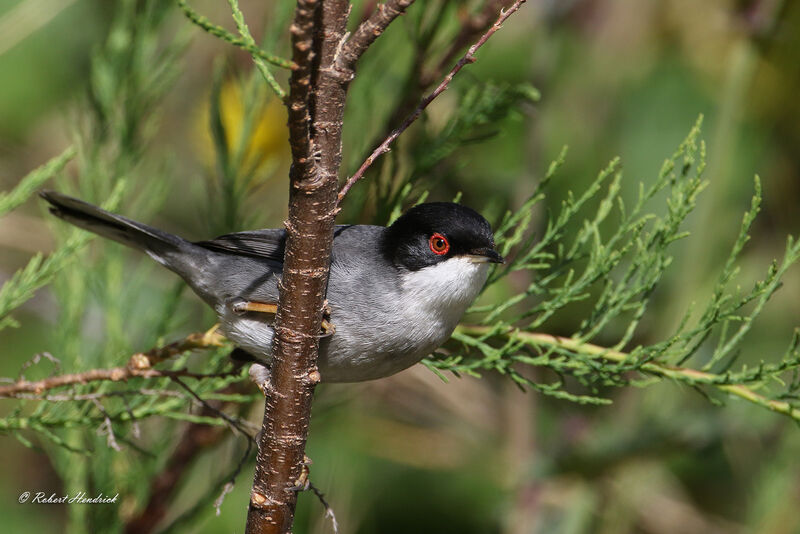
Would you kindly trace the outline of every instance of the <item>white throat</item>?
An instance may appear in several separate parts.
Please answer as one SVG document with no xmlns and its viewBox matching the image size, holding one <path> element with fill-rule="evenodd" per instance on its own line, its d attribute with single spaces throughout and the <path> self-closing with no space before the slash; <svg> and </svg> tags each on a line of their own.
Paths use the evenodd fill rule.
<svg viewBox="0 0 800 534">
<path fill-rule="evenodd" d="M 441 263 L 415 271 L 404 273 L 402 277 L 402 297 L 405 314 L 411 323 L 427 329 L 439 329 L 448 330 L 447 337 L 456 325 L 467 308 L 477 296 L 487 279 L 489 263 L 477 263 L 466 257 L 453 257 Z"/>
</svg>

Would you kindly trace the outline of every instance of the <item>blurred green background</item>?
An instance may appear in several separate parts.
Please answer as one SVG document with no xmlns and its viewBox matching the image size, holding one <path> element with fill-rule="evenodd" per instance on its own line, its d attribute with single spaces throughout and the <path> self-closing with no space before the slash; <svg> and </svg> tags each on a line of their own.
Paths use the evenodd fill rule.
<svg viewBox="0 0 800 534">
<path fill-rule="evenodd" d="M 449 200 L 462 191 L 463 202 L 494 218 L 521 203 L 565 144 L 570 147 L 566 163 L 550 189 L 547 209 L 555 211 L 569 190 L 579 192 L 615 154 L 622 156 L 626 198 L 650 181 L 701 113 L 709 155 L 708 186 L 688 224 L 691 238 L 677 245 L 675 261 L 640 326 L 639 343 L 661 340 L 692 302 L 705 298 L 737 233 L 758 172 L 764 186 L 764 207 L 743 258 L 741 279 L 749 284 L 782 252 L 786 233 L 798 234 L 800 214 L 800 3 L 787 1 L 683 0 L 531 0 L 508 22 L 399 146 L 348 198 L 340 222 L 368 222 L 380 217 L 381 176 L 415 176 L 418 191 L 429 189 L 433 200 Z M 673 384 L 605 391 L 615 402 L 607 407 L 584 407 L 519 391 L 509 380 L 492 376 L 442 381 L 420 365 L 396 376 L 365 384 L 319 387 L 308 448 L 314 483 L 328 496 L 344 532 L 379 533 L 800 533 L 799 430 L 791 420 L 734 400 L 718 408 L 693 391 Z M 159 27 L 161 41 L 190 38 L 168 74 L 156 73 L 171 85 L 144 108 L 147 143 L 126 152 L 132 163 L 114 170 L 129 177 L 128 194 L 119 211 L 197 240 L 242 227 L 276 227 L 286 215 L 288 156 L 284 112 L 253 71 L 249 58 L 190 26 L 175 8 Z M 99 0 L 0 0 L 0 191 L 12 188 L 22 176 L 78 138 L 100 142 L 113 126 L 95 126 L 89 88 L 101 86 L 93 58 L 115 38 L 112 24 L 121 4 Z M 441 3 L 449 20 L 433 46 L 445 49 L 459 21 L 482 3 L 431 0 L 415 7 L 368 52 L 352 85 L 345 126 L 344 174 L 351 174 L 387 128 L 387 118 L 405 89 L 413 54 L 408 38 L 414 23 Z M 21 491 L 61 492 L 59 473 L 45 454 L 4 436 L 1 440 L 0 515 L 8 532 L 63 532 L 68 510 L 62 505 L 18 505 Z M 430 167 L 416 164 L 429 136 L 444 124 L 466 88 L 490 80 L 499 83 L 531 82 L 541 93 L 540 103 L 523 105 Z M 81 310 L 82 342 L 119 366 L 132 351 L 148 349 L 161 336 L 168 340 L 209 327 L 214 319 L 192 295 L 183 295 L 166 332 L 152 333 L 135 321 L 121 323 L 111 351 L 99 310 Z M 0 331 L 0 375 L 14 377 L 33 354 L 47 350 L 58 357 L 58 301 L 46 287 L 16 315 L 23 327 Z M 60 234 L 35 199 L 0 220 L 0 283 L 38 251 L 52 251 Z M 741 359 L 754 362 L 779 355 L 800 320 L 800 270 L 795 266 L 743 345 Z M 125 304 L 145 315 L 175 288 L 176 279 L 139 256 L 112 249 L 126 265 L 116 276 Z M 242 8 L 255 35 L 269 49 L 287 56 L 289 2 L 242 1 Z M 200 457 L 173 504 L 174 517 L 193 503 L 238 455 L 227 442 Z M 242 531 L 253 465 L 243 471 L 217 518 L 209 505 L 186 532 Z M 223 203 L 219 177 L 230 171 L 217 159 L 208 116 L 216 105 L 232 146 L 239 146 L 246 184 Z M 310 495 L 301 495 L 295 532 L 331 532 L 317 501 Z M 86 184 L 76 162 L 52 186 L 104 197 Z M 230 29 L 227 4 L 205 0 L 191 5 Z M 125 495 L 113 512 L 125 520 L 138 506 L 134 495 Z M 105 252 L 96 244 L 73 269 L 90 269 Z M 549 332 L 568 335 L 580 319 L 564 317 Z M 143 444 L 163 423 L 142 424 Z M 236 139 L 239 124 L 252 120 L 247 140 Z M 123 472 L 125 451 L 108 457 Z M 357 1 L 352 18 L 356 21 L 369 6 Z M 248 413 L 253 422 L 260 422 L 260 401 Z M 0 414 L 12 411 L 14 401 L 0 400 Z M 514 292 L 513 277 L 503 291 Z"/>
</svg>

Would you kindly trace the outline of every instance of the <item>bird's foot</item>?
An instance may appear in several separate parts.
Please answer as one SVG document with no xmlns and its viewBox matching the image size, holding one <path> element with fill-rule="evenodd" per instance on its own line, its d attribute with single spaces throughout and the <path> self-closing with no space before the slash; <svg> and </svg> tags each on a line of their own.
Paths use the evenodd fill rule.
<svg viewBox="0 0 800 534">
<path fill-rule="evenodd" d="M 322 338 L 329 337 L 335 334 L 336 329 L 334 325 L 330 322 L 330 318 L 332 311 L 329 303 L 326 298 L 323 303 L 323 317 L 321 325 L 321 329 L 322 331 L 320 337 Z"/>
<path fill-rule="evenodd" d="M 319 337 L 324 338 L 329 337 L 335 334 L 336 328 L 332 323 L 325 319 L 323 319 L 321 326 L 321 332 Z"/>
<path fill-rule="evenodd" d="M 271 379 L 271 371 L 269 367 L 257 363 L 253 363 L 249 369 L 249 375 L 251 380 L 253 381 L 266 397 L 271 395 L 275 392 Z"/>
<path fill-rule="evenodd" d="M 293 486 L 289 488 L 292 491 L 307 491 L 311 487 L 310 476 L 310 466 L 314 462 L 306 455 L 304 455 L 301 472 L 298 478 L 294 481 Z"/>
</svg>

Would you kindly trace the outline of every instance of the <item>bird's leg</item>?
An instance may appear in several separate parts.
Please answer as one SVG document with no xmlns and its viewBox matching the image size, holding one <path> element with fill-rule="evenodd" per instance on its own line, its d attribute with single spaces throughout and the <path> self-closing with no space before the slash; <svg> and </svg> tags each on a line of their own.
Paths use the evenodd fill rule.
<svg viewBox="0 0 800 534">
<path fill-rule="evenodd" d="M 250 301 L 240 298 L 234 300 L 230 305 L 234 313 L 241 315 L 248 312 L 263 313 L 273 315 L 277 314 L 277 304 L 254 301 Z M 326 317 L 330 318 L 330 307 L 326 299 L 323 308 L 323 316 L 321 337 L 329 337 L 335 333 L 335 327 Z"/>
<path fill-rule="evenodd" d="M 259 302 L 257 301 L 249 301 L 242 299 L 237 299 L 231 303 L 231 309 L 238 314 L 243 314 L 249 312 L 264 313 L 274 315 L 277 313 L 277 304 Z"/>
</svg>

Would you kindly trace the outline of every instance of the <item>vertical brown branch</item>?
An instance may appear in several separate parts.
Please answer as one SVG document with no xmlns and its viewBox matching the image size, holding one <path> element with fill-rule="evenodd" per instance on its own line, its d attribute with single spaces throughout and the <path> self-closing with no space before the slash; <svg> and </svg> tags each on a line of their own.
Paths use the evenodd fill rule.
<svg viewBox="0 0 800 534">
<path fill-rule="evenodd" d="M 290 28 L 293 50 L 293 60 L 295 65 L 290 78 L 290 92 L 286 103 L 288 110 L 288 122 L 292 160 L 290 179 L 293 185 L 302 181 L 307 181 L 315 175 L 315 163 L 312 157 L 309 104 L 312 76 L 312 62 L 314 58 L 314 18 L 318 0 L 298 0 L 294 20 Z"/>
<path fill-rule="evenodd" d="M 357 60 L 375 39 L 414 0 L 389 0 L 361 25 L 350 42 L 345 42 L 348 0 L 298 0 L 291 31 L 294 63 L 288 100 L 290 140 L 293 160 L 290 176 L 289 218 L 286 222 L 287 238 L 278 312 L 276 317 L 272 367 L 272 394 L 267 398 L 247 522 L 247 533 L 286 533 L 291 531 L 296 501 L 295 487 L 301 475 L 313 393 L 319 378 L 316 363 L 323 305 L 328 277 L 337 202 L 338 173 L 341 162 L 341 132 L 346 93 Z"/>
<path fill-rule="evenodd" d="M 338 170 L 341 159 L 341 129 L 345 95 L 345 85 L 331 76 L 333 59 L 345 33 L 348 3 L 341 0 L 298 0 L 292 28 L 293 59 L 297 67 L 292 73 L 288 100 L 290 137 L 293 161 L 290 177 L 290 192 L 286 250 L 273 348 L 272 393 L 267 398 L 247 522 L 247 533 L 283 533 L 291 531 L 297 493 L 292 489 L 301 474 L 314 388 L 319 379 L 316 364 L 318 340 L 329 267 L 335 214 Z"/>
</svg>

